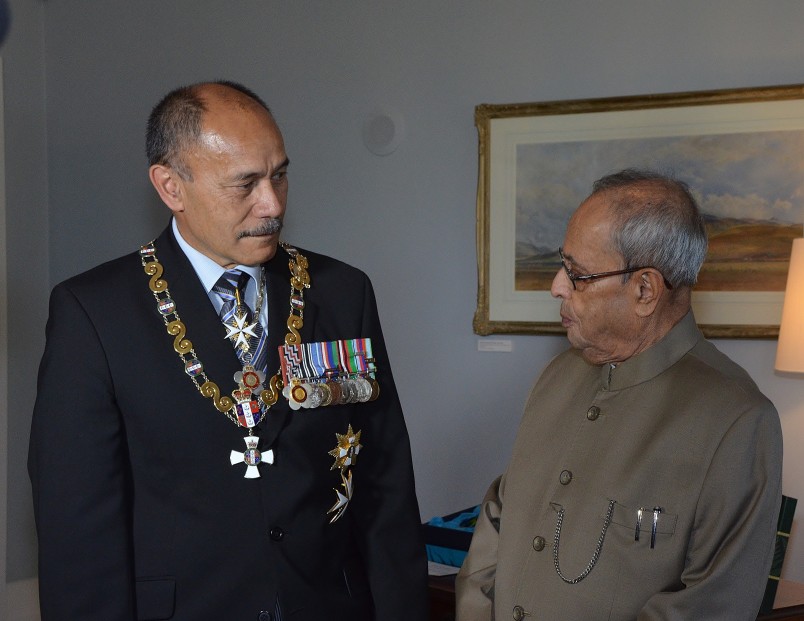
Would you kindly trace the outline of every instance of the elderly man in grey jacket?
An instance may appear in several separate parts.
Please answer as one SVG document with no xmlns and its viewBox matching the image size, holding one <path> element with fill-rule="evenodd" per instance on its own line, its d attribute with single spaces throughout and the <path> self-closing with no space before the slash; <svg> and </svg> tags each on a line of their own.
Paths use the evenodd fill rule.
<svg viewBox="0 0 804 621">
<path fill-rule="evenodd" d="M 691 289 L 706 255 L 707 242 L 703 219 L 686 185 L 652 172 L 628 170 L 601 179 L 570 220 L 551 292 L 561 300 L 561 318 L 572 348 L 549 363 L 529 396 L 507 472 L 493 483 L 485 498 L 471 547 L 457 581 L 458 621 L 521 620 L 557 621 L 696 620 L 755 620 L 770 567 L 781 489 L 782 440 L 778 413 L 745 372 L 702 337 L 691 310 Z"/>
</svg>

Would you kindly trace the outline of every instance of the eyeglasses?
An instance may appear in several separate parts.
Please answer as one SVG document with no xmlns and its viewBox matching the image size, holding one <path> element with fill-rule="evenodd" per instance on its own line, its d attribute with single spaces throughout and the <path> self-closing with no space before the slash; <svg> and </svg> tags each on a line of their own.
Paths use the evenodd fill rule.
<svg viewBox="0 0 804 621">
<path fill-rule="evenodd" d="M 563 253 L 563 248 L 559 248 L 558 251 L 562 266 L 568 278 L 572 284 L 574 290 L 577 290 L 576 281 L 589 281 L 617 275 L 629 274 L 644 269 L 657 269 L 651 266 L 636 267 L 627 269 L 603 272 L 586 275 L 578 275 L 569 268 Z M 664 283 L 667 289 L 672 289 L 672 285 L 663 277 Z"/>
</svg>

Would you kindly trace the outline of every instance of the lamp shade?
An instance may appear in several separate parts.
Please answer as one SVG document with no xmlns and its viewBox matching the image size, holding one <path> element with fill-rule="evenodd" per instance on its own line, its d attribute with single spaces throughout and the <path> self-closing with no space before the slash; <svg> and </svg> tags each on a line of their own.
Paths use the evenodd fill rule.
<svg viewBox="0 0 804 621">
<path fill-rule="evenodd" d="M 794 239 L 790 262 L 777 350 L 775 368 L 780 371 L 804 373 L 804 238 Z"/>
</svg>

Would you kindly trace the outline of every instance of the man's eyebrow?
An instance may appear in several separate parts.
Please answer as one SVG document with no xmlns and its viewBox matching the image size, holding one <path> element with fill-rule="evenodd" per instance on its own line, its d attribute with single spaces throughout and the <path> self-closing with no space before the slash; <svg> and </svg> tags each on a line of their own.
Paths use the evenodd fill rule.
<svg viewBox="0 0 804 621">
<path fill-rule="evenodd" d="M 260 177 L 263 176 L 261 173 L 253 172 L 240 172 L 233 175 L 230 182 L 234 184 L 240 183 L 246 181 L 251 181 Z"/>
<path fill-rule="evenodd" d="M 586 268 L 575 259 L 573 255 L 564 253 L 565 260 L 569 263 L 571 267 L 580 270 L 582 274 L 584 272 L 588 273 L 590 271 Z"/>
<path fill-rule="evenodd" d="M 271 171 L 271 175 L 289 166 L 290 161 L 288 157 L 286 157 L 282 162 Z"/>
<path fill-rule="evenodd" d="M 235 173 L 231 180 L 234 183 L 238 183 L 246 181 L 249 181 L 260 178 L 264 176 L 262 172 L 250 171 Z M 284 159 L 275 169 L 271 171 L 271 174 L 288 167 L 290 162 L 288 157 Z"/>
<path fill-rule="evenodd" d="M 281 163 L 270 171 L 270 175 L 272 175 L 288 167 L 290 162 L 289 158 L 287 156 Z"/>
</svg>

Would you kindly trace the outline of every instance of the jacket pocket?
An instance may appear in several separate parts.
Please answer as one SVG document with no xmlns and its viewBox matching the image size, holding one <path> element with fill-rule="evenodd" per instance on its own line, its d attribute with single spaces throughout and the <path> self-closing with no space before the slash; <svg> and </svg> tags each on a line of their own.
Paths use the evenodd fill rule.
<svg viewBox="0 0 804 621">
<path fill-rule="evenodd" d="M 138 621 L 161 621 L 171 619 L 174 613 L 175 605 L 175 580 L 171 578 L 145 578 L 136 580 L 136 593 L 137 615 Z"/>
<path fill-rule="evenodd" d="M 652 548 L 663 542 L 667 542 L 675 532 L 678 520 L 678 515 L 670 512 L 665 508 L 651 505 L 647 502 L 645 506 L 629 506 L 616 502 L 611 519 L 612 524 L 623 529 L 624 533 L 636 543 Z"/>
</svg>

